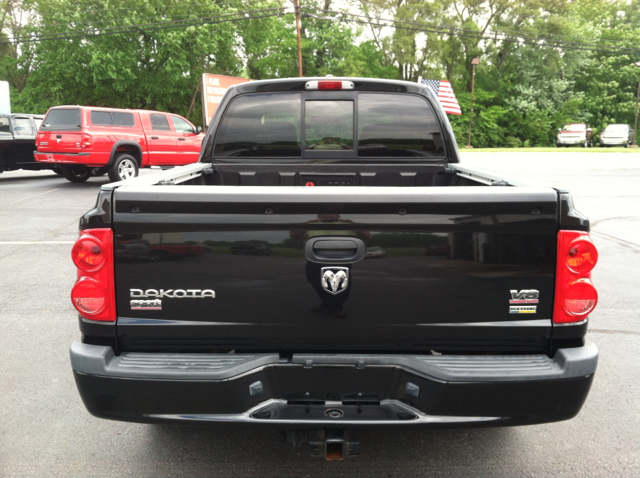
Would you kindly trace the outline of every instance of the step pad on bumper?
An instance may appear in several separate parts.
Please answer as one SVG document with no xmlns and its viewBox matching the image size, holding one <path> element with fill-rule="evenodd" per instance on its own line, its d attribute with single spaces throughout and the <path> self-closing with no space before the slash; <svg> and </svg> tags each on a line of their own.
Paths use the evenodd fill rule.
<svg viewBox="0 0 640 478">
<path fill-rule="evenodd" d="M 591 344 L 571 349 L 560 349 L 552 359 L 544 355 L 465 356 L 461 355 L 433 355 L 335 354 L 294 354 L 290 362 L 276 354 L 214 354 L 140 353 L 128 352 L 116 357 L 110 347 L 85 344 L 75 341 L 71 347 L 71 360 L 73 368 L 76 372 L 103 376 L 146 379 L 163 378 L 178 380 L 223 380 L 268 366 L 301 366 L 305 368 L 332 366 L 353 366 L 357 368 L 374 367 L 397 367 L 439 380 L 453 382 L 498 381 L 515 381 L 561 379 L 587 376 L 595 372 L 598 354 L 596 346 Z"/>
</svg>

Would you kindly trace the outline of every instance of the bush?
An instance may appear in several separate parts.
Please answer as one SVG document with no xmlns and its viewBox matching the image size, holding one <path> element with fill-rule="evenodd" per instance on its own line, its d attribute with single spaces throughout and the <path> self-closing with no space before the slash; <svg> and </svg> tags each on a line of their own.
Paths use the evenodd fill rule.
<svg viewBox="0 0 640 478">
<path fill-rule="evenodd" d="M 507 136 L 504 140 L 504 145 L 507 147 L 513 148 L 517 148 L 522 147 L 522 142 L 519 138 L 511 136 Z"/>
</svg>

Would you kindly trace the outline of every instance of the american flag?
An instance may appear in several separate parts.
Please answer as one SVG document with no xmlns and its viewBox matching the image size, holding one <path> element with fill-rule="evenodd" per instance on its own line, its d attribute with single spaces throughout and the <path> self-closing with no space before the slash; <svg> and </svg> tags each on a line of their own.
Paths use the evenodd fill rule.
<svg viewBox="0 0 640 478">
<path fill-rule="evenodd" d="M 461 115 L 461 110 L 449 81 L 443 80 L 432 80 L 419 78 L 418 83 L 428 86 L 435 92 L 445 112 L 450 114 Z"/>
</svg>

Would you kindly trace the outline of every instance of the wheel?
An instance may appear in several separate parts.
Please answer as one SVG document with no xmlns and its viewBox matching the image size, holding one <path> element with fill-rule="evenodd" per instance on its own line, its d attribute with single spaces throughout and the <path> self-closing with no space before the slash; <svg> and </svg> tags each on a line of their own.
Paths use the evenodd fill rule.
<svg viewBox="0 0 640 478">
<path fill-rule="evenodd" d="M 62 176 L 63 174 L 62 169 L 59 167 L 55 167 L 51 170 L 56 174 Z"/>
<path fill-rule="evenodd" d="M 95 176 L 102 176 L 107 173 L 107 168 L 105 167 L 101 168 L 92 168 L 92 174 Z"/>
<path fill-rule="evenodd" d="M 85 166 L 81 165 L 77 165 L 73 166 L 62 166 L 62 172 L 63 176 L 69 181 L 77 183 L 84 182 L 88 180 L 91 175 L 91 169 Z"/>
<path fill-rule="evenodd" d="M 138 165 L 136 160 L 130 154 L 121 154 L 116 157 L 114 164 L 109 168 L 108 173 L 110 180 L 114 182 L 126 180 L 130 179 L 138 175 Z"/>
</svg>

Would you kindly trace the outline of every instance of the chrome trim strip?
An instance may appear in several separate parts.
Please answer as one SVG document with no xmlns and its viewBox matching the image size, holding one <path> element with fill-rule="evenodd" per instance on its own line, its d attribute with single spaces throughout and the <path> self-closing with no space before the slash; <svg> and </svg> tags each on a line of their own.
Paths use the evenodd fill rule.
<svg viewBox="0 0 640 478">
<path fill-rule="evenodd" d="M 380 403 L 392 403 L 399 408 L 404 409 L 409 413 L 413 414 L 418 418 L 413 420 L 342 420 L 338 419 L 304 420 L 305 424 L 320 425 L 330 427 L 337 427 L 360 426 L 369 424 L 374 426 L 385 425 L 402 425 L 409 426 L 417 424 L 458 423 L 488 422 L 501 420 L 505 417 L 483 417 L 439 416 L 427 415 L 416 409 L 396 400 L 385 400 Z M 221 422 L 246 423 L 267 423 L 275 425 L 300 424 L 300 420 L 264 419 L 255 418 L 251 416 L 260 410 L 274 404 L 286 405 L 287 401 L 276 399 L 269 399 L 242 413 L 238 414 L 150 414 L 145 416 L 150 418 L 180 421 Z M 343 402 L 325 402 L 327 408 L 340 406 Z"/>
</svg>

